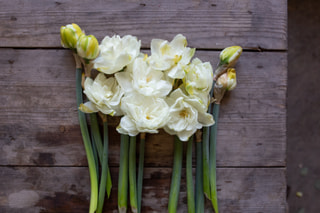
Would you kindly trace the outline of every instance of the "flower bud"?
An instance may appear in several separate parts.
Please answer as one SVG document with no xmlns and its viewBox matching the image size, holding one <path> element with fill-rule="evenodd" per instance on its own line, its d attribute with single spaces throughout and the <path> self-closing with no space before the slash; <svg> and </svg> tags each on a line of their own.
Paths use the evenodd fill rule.
<svg viewBox="0 0 320 213">
<path fill-rule="evenodd" d="M 216 103 L 220 103 L 226 91 L 230 91 L 234 89 L 235 88 L 237 84 L 236 77 L 236 73 L 234 68 L 229 68 L 226 73 L 222 74 L 218 79 L 215 85 L 214 92 L 214 97 L 216 101 Z"/>
<path fill-rule="evenodd" d="M 223 64 L 234 65 L 240 56 L 242 52 L 242 48 L 239 46 L 232 46 L 224 49 L 220 54 L 220 64 Z"/>
<path fill-rule="evenodd" d="M 237 84 L 236 77 L 236 72 L 234 68 L 229 68 L 225 74 L 221 75 L 218 79 L 217 84 L 221 84 L 227 90 L 225 91 L 230 91 L 234 89 L 235 88 Z"/>
<path fill-rule="evenodd" d="M 230 46 L 232 47 L 228 47 L 221 51 L 220 56 L 220 61 L 217 68 L 214 73 L 214 80 L 215 80 L 229 68 L 233 67 L 239 58 L 242 52 L 242 48 L 239 46 Z"/>
<path fill-rule="evenodd" d="M 60 31 L 61 41 L 61 45 L 65 48 L 76 49 L 77 43 L 79 38 L 83 33 L 81 29 L 78 25 L 73 23 L 65 26 L 61 26 Z"/>
<path fill-rule="evenodd" d="M 95 59 L 99 54 L 99 44 L 95 36 L 91 35 L 83 35 L 79 38 L 77 46 L 77 52 L 79 56 L 85 59 L 90 60 Z"/>
</svg>

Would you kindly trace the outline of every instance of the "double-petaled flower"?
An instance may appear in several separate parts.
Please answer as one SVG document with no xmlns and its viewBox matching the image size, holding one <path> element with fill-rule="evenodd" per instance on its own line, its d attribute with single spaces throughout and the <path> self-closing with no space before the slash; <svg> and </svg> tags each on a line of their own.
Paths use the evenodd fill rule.
<svg viewBox="0 0 320 213">
<path fill-rule="evenodd" d="M 119 35 L 111 37 L 106 36 L 102 41 L 100 45 L 100 55 L 93 61 L 94 65 L 94 68 L 101 72 L 108 74 L 112 74 L 121 70 L 126 66 L 134 61 L 135 58 L 139 55 L 140 51 L 141 42 L 137 40 L 137 38 L 131 35 L 127 35 L 122 38 Z"/>
<path fill-rule="evenodd" d="M 184 67 L 189 63 L 195 52 L 195 49 L 187 47 L 187 42 L 186 38 L 182 35 L 178 33 L 171 42 L 165 40 L 157 39 L 153 39 L 151 42 L 151 55 L 149 59 L 150 64 L 154 70 L 166 71 L 168 76 L 173 79 L 182 79 L 185 75 L 184 71 Z"/>
<path fill-rule="evenodd" d="M 155 97 L 149 97 L 134 93 L 129 93 L 128 95 L 122 98 L 121 108 L 125 114 L 121 119 L 119 126 L 118 125 L 117 131 L 122 134 L 127 134 L 131 136 L 135 136 L 141 132 L 154 133 L 158 133 L 158 129 L 162 128 L 167 122 L 169 118 L 169 107 L 163 98 Z"/>
<path fill-rule="evenodd" d="M 169 111 L 170 115 L 170 119 L 167 123 L 164 129 L 167 133 L 178 136 L 181 141 L 186 141 L 195 133 L 197 129 L 201 129 L 204 126 L 209 126 L 215 123 L 214 122 L 212 115 L 203 110 L 203 104 L 201 104 L 197 98 L 188 96 L 180 89 L 175 89 L 166 100 L 170 107 Z"/>
<path fill-rule="evenodd" d="M 103 73 L 99 73 L 95 79 L 87 78 L 84 83 L 84 92 L 89 100 L 89 101 L 81 105 L 80 106 L 80 110 L 87 113 L 91 113 L 100 111 L 105 114 L 114 116 L 118 116 L 123 114 L 120 108 L 120 101 L 124 93 L 114 77 L 106 78 Z"/>
<path fill-rule="evenodd" d="M 154 70 L 147 62 L 146 60 L 139 56 L 132 64 L 130 64 L 124 72 L 120 72 L 115 74 L 116 78 L 121 86 L 126 93 L 134 91 L 139 95 L 140 94 L 146 96 L 163 97 L 169 94 L 172 88 L 172 84 L 164 79 L 164 73 L 158 70 Z"/>
<path fill-rule="evenodd" d="M 206 110 L 210 100 L 209 94 L 212 87 L 213 76 L 213 72 L 211 64 L 208 62 L 201 62 L 201 60 L 197 58 L 195 58 L 185 69 L 185 73 L 186 73 L 185 77 L 183 80 L 185 89 L 189 96 L 199 99 L 199 100 L 203 105 L 204 110 Z"/>
</svg>

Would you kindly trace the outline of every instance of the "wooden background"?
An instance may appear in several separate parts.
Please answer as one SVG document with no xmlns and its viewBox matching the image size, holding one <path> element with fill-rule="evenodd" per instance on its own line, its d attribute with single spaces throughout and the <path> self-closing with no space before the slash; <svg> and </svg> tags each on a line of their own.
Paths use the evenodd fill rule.
<svg viewBox="0 0 320 213">
<path fill-rule="evenodd" d="M 197 48 L 196 55 L 203 61 L 210 61 L 214 67 L 217 63 L 220 50 L 230 45 L 242 45 L 244 51 L 237 66 L 238 87 L 226 96 L 221 107 L 217 151 L 217 179 L 220 208 L 222 213 L 286 213 L 286 103 L 287 69 L 287 2 L 283 0 L 217 0 L 199 1 L 165 0 L 161 1 L 145 0 L 110 1 L 66 0 L 62 1 L 36 0 L 0 0 L 0 99 L 2 103 L 0 109 L 0 212 L 9 213 L 28 212 L 88 212 L 90 192 L 89 174 L 78 122 L 75 95 L 75 67 L 70 51 L 60 48 L 59 27 L 74 22 L 89 34 L 93 34 L 100 40 L 105 36 L 133 34 L 141 39 L 143 48 L 146 53 L 152 38 L 171 39 L 180 32 L 188 38 L 188 46 Z M 148 135 L 146 149 L 142 212 L 166 212 L 168 200 L 172 162 L 173 138 L 163 133 L 156 135 Z M 112 135 L 109 158 L 114 186 L 111 199 L 106 201 L 105 212 L 117 212 L 117 170 L 119 159 L 119 136 L 111 125 L 110 130 Z M 179 212 L 187 212 L 185 179 L 184 172 L 179 201 Z M 213 212 L 208 202 L 206 212 Z"/>
</svg>

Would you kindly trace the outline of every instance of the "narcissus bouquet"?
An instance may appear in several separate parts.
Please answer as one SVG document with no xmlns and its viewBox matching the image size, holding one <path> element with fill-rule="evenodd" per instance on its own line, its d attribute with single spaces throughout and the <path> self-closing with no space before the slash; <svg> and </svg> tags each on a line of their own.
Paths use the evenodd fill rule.
<svg viewBox="0 0 320 213">
<path fill-rule="evenodd" d="M 161 128 L 170 135 L 175 135 L 174 161 L 168 207 L 168 212 L 176 212 L 180 187 L 183 150 L 183 142 L 187 142 L 186 165 L 188 212 L 204 212 L 204 195 L 211 200 L 216 213 L 218 212 L 216 181 L 216 148 L 217 123 L 220 103 L 226 91 L 234 89 L 236 82 L 236 76 L 234 66 L 242 51 L 241 47 L 235 46 L 224 49 L 220 55 L 220 62 L 214 72 L 209 62 L 203 62 L 198 58 L 193 58 L 196 49 L 188 47 L 186 38 L 180 34 L 176 35 L 171 42 L 160 39 L 153 39 L 150 44 L 151 50 L 150 56 L 140 51 L 141 43 L 135 36 L 127 35 L 122 37 L 115 35 L 111 37 L 107 36 L 99 43 L 93 35 L 86 35 L 77 24 L 72 24 L 60 27 L 61 45 L 72 50 L 76 62 L 77 98 L 80 126 L 87 157 L 91 183 L 91 195 L 89 212 L 102 212 L 104 203 L 105 192 L 109 198 L 112 184 L 108 164 L 108 125 L 107 121 L 109 116 L 122 116 L 116 130 L 121 134 L 120 149 L 120 158 L 118 190 L 118 204 L 119 212 L 126 212 L 128 192 L 129 190 L 130 204 L 132 212 L 141 212 L 141 205 L 144 159 L 144 149 L 146 134 L 157 134 Z M 195 136 L 197 152 L 196 185 L 194 191 L 192 172 L 192 144 Z M 136 177 L 136 138 L 140 136 L 138 174 Z M 98 120 L 103 121 L 103 137 L 101 136 Z M 90 120 L 90 132 L 88 128 L 86 114 Z M 213 112 L 211 106 L 214 101 Z"/>
</svg>

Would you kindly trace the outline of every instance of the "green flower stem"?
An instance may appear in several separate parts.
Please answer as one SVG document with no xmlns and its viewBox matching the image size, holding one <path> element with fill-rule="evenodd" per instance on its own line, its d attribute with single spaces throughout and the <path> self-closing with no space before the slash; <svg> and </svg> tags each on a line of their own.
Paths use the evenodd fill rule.
<svg viewBox="0 0 320 213">
<path fill-rule="evenodd" d="M 138 212 L 140 213 L 141 211 L 141 203 L 142 197 L 143 179 L 144 162 L 145 144 L 145 133 L 141 133 L 140 135 L 140 139 L 139 156 L 139 160 L 138 175 L 137 186 L 137 190 L 138 208 Z"/>
<path fill-rule="evenodd" d="M 128 186 L 128 166 L 129 160 L 128 162 L 129 152 L 129 137 L 130 136 L 121 134 L 120 156 L 119 174 L 118 187 L 118 204 L 119 212 L 121 213 L 125 213 L 127 210 L 127 206 Z"/>
<path fill-rule="evenodd" d="M 101 134 L 100 134 L 98 122 L 97 118 L 97 114 L 95 113 L 91 113 L 89 114 L 90 118 L 91 128 L 93 139 L 94 137 L 94 142 L 97 149 L 98 154 L 100 162 L 101 164 L 103 161 L 103 146 L 101 138 Z"/>
<path fill-rule="evenodd" d="M 212 83 L 212 88 L 210 92 L 210 98 L 213 97 L 214 91 L 214 89 L 216 81 L 214 80 Z M 208 112 L 211 113 L 212 111 L 212 105 L 214 105 L 210 102 L 208 109 Z"/>
<path fill-rule="evenodd" d="M 217 195 L 216 176 L 216 147 L 217 135 L 218 121 L 220 105 L 220 104 L 215 103 L 213 109 L 213 115 L 215 120 L 215 124 L 211 127 L 210 132 L 211 137 L 210 138 L 210 182 L 211 196 L 211 200 L 215 213 L 218 213 L 218 202 Z"/>
<path fill-rule="evenodd" d="M 99 199 L 98 204 L 97 213 L 102 213 L 104 203 L 106 188 L 107 177 L 108 163 L 108 147 L 109 143 L 108 138 L 108 126 L 107 122 L 104 122 L 103 127 L 104 131 L 104 135 L 103 154 L 102 171 L 101 175 L 99 193 Z"/>
<path fill-rule="evenodd" d="M 172 176 L 171 182 L 169 199 L 168 210 L 169 213 L 176 213 L 177 209 L 179 195 L 180 189 L 181 175 L 182 165 L 183 147 L 183 143 L 177 138 L 179 137 L 175 137 L 174 148 L 174 158 Z"/>
<path fill-rule="evenodd" d="M 194 188 L 192 170 L 192 149 L 193 141 L 193 137 L 194 136 L 190 137 L 188 143 L 187 143 L 186 162 L 186 174 L 187 192 L 187 197 L 188 209 L 188 213 L 195 213 L 195 205 L 194 192 Z"/>
<path fill-rule="evenodd" d="M 211 200 L 210 186 L 209 171 L 209 127 L 203 127 L 203 137 L 202 148 L 203 154 L 202 152 L 203 164 L 203 190 L 206 197 L 210 200 Z"/>
<path fill-rule="evenodd" d="M 95 145 L 99 158 L 99 159 L 101 166 L 103 163 L 104 159 L 103 155 L 104 147 L 102 144 L 101 135 L 99 130 L 99 126 L 98 122 L 97 115 L 96 113 L 90 113 L 91 130 Z M 107 177 L 106 189 L 108 198 L 109 198 L 111 191 L 112 186 L 112 182 L 109 168 L 108 164 L 106 165 L 107 169 Z M 105 141 L 107 136 L 108 138 L 108 132 L 106 129 L 104 136 L 104 139 Z"/>
<path fill-rule="evenodd" d="M 196 183 L 195 204 L 196 212 L 199 213 L 204 212 L 204 198 L 203 193 L 204 195 L 203 188 L 203 171 L 202 152 L 202 141 L 198 142 L 197 140 L 196 145 Z"/>
<path fill-rule="evenodd" d="M 99 183 L 99 163 L 97 149 L 95 145 L 94 139 L 92 135 L 91 136 L 91 144 L 93 152 L 93 155 L 95 163 L 96 168 L 97 180 Z"/>
<path fill-rule="evenodd" d="M 93 151 L 91 145 L 90 138 L 86 121 L 85 114 L 79 110 L 78 109 L 78 114 L 80 126 L 81 131 L 84 144 L 87 158 L 90 176 L 91 188 L 91 194 L 89 211 L 90 213 L 94 213 L 96 211 L 98 199 L 98 181 L 96 171 L 96 167 L 94 159 Z M 77 67 L 76 72 L 76 92 L 77 106 L 79 107 L 82 102 L 83 102 L 82 93 L 81 81 L 82 79 L 82 69 Z M 75 59 L 77 60 L 76 57 L 75 55 Z"/>
<path fill-rule="evenodd" d="M 203 190 L 206 197 L 210 200 L 211 200 L 210 184 L 209 171 L 209 157 L 210 159 L 209 150 L 209 136 L 210 130 L 209 132 L 209 127 L 203 127 L 203 136 L 202 145 L 203 163 Z M 212 88 L 210 92 L 210 97 L 214 97 L 213 96 L 214 87 L 216 82 L 215 79 L 212 84 Z M 208 108 L 208 112 L 211 113 L 212 109 L 212 104 L 210 103 Z"/>
<path fill-rule="evenodd" d="M 131 209 L 133 213 L 136 213 L 137 211 L 138 206 L 137 203 L 137 198 L 136 171 L 136 137 L 134 136 L 135 137 L 130 137 L 129 156 L 129 181 L 130 201 Z"/>
</svg>

